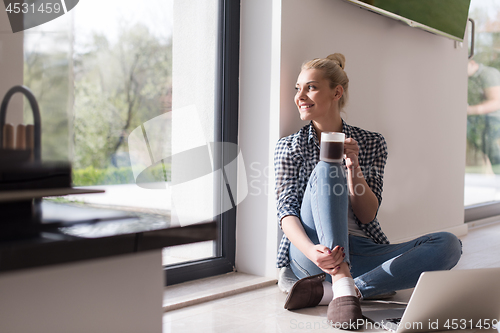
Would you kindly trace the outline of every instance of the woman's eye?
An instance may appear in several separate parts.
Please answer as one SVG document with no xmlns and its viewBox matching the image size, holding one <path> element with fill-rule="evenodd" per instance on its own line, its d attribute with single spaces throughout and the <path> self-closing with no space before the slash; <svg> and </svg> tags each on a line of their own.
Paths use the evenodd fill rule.
<svg viewBox="0 0 500 333">
<path fill-rule="evenodd" d="M 310 85 L 307 87 L 311 90 L 317 88 L 315 86 L 311 85 Z"/>
<path fill-rule="evenodd" d="M 300 90 L 300 88 L 299 87 L 295 87 L 296 92 L 299 92 Z"/>
</svg>

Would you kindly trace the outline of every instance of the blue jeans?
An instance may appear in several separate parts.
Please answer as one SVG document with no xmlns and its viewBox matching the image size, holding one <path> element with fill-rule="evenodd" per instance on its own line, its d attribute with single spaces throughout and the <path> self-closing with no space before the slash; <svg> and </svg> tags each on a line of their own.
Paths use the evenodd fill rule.
<svg viewBox="0 0 500 333">
<path fill-rule="evenodd" d="M 314 244 L 321 244 L 332 249 L 338 245 L 344 248 L 346 255 L 344 261 L 350 264 L 350 269 L 356 285 L 364 298 L 392 291 L 414 287 L 421 273 L 425 271 L 442 270 L 448 270 L 456 265 L 461 256 L 461 241 L 451 233 L 443 232 L 429 234 L 415 239 L 411 241 L 398 244 L 377 244 L 370 238 L 348 235 L 347 222 L 348 198 L 348 191 L 344 168 L 341 164 L 320 161 L 311 174 L 303 199 L 301 210 L 301 221 L 306 233 Z M 323 271 L 312 262 L 291 243 L 289 252 L 290 266 L 292 270 L 298 278 L 319 274 Z M 331 276 L 327 275 L 327 280 L 331 282 Z"/>
</svg>

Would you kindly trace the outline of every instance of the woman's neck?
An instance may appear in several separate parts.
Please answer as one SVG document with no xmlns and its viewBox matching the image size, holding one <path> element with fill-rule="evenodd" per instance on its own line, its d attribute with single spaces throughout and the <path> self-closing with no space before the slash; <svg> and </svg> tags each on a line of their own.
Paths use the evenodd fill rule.
<svg viewBox="0 0 500 333">
<path fill-rule="evenodd" d="M 342 132 L 343 127 L 342 120 L 339 113 L 337 113 L 333 118 L 322 120 L 313 120 L 313 125 L 315 128 L 318 139 L 320 142 L 321 136 L 321 132 Z"/>
</svg>

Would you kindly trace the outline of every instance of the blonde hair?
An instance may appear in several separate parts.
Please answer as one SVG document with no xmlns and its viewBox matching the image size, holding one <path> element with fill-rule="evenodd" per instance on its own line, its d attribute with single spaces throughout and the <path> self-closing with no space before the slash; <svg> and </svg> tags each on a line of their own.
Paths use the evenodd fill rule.
<svg viewBox="0 0 500 333">
<path fill-rule="evenodd" d="M 339 101 L 339 108 L 342 109 L 346 103 L 348 98 L 348 86 L 349 80 L 344 70 L 345 66 L 345 56 L 340 53 L 334 53 L 325 58 L 317 58 L 304 63 L 301 68 L 301 70 L 312 69 L 320 69 L 324 71 L 325 78 L 330 81 L 330 88 L 334 88 L 340 84 L 343 88 L 344 92 Z"/>
</svg>

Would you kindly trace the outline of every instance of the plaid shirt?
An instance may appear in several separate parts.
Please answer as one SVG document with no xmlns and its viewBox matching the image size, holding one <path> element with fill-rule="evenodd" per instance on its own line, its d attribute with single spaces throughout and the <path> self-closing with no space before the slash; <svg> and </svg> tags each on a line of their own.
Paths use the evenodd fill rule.
<svg viewBox="0 0 500 333">
<path fill-rule="evenodd" d="M 275 188 L 277 197 L 277 212 L 280 223 L 282 218 L 289 215 L 300 217 L 300 209 L 303 197 L 310 175 L 315 167 L 319 160 L 319 143 L 312 121 L 296 133 L 280 139 L 277 143 L 275 150 L 274 163 L 276 182 Z M 358 158 L 365 180 L 377 198 L 380 204 L 382 199 L 383 175 L 387 157 L 387 146 L 384 138 L 381 134 L 364 130 L 347 124 L 342 119 L 343 127 L 343 132 L 347 138 L 351 137 L 358 142 L 359 150 Z M 368 224 L 362 224 L 355 216 L 355 221 L 362 231 L 376 243 L 385 244 L 389 243 L 376 218 Z M 277 263 L 278 268 L 286 266 L 289 262 L 289 250 L 290 242 L 284 234 L 278 250 Z"/>
</svg>

